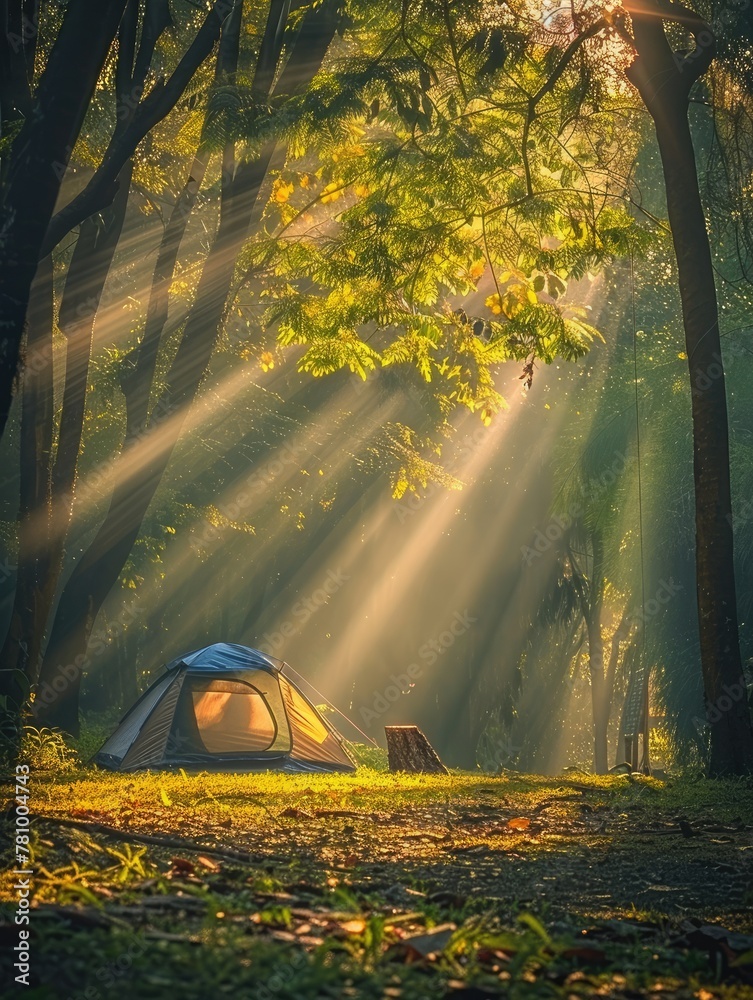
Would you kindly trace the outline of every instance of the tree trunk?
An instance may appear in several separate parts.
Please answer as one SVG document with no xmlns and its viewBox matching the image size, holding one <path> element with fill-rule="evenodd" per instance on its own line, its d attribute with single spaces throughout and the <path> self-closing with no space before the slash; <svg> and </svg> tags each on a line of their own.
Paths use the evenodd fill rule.
<svg viewBox="0 0 753 1000">
<path fill-rule="evenodd" d="M 48 587 L 46 554 L 51 502 L 50 490 L 53 414 L 52 335 L 54 317 L 52 260 L 48 257 L 40 263 L 31 292 L 27 336 L 27 352 L 38 361 L 26 368 L 24 375 L 21 416 L 20 485 L 16 587 L 10 622 L 0 658 L 0 694 L 6 698 L 6 710 L 16 717 L 28 695 L 28 685 L 36 680 L 35 666 L 39 660 L 41 636 L 37 627 L 40 605 L 45 603 Z"/>
<path fill-rule="evenodd" d="M 127 0 L 78 0 L 66 8 L 63 22 L 41 78 L 33 103 L 33 109 L 15 141 L 4 200 L 0 213 L 0 436 L 5 429 L 12 399 L 31 288 L 45 234 L 54 210 L 64 172 Z"/>
<path fill-rule="evenodd" d="M 594 744 L 594 771 L 598 774 L 605 774 L 608 770 L 608 731 L 609 709 L 604 672 L 604 646 L 601 631 L 601 617 L 598 611 L 594 614 L 589 615 L 586 622 L 587 626 L 589 653 L 589 671 L 591 688 Z"/>
<path fill-rule="evenodd" d="M 422 731 L 416 726 L 385 726 L 390 772 L 426 773 L 449 774 L 446 768 Z"/>
<path fill-rule="evenodd" d="M 630 611 L 626 608 L 619 624 L 615 630 L 611 642 L 610 656 L 606 672 L 606 697 L 611 717 L 611 708 L 613 704 L 615 685 L 620 656 L 620 645 L 630 639 L 633 629 L 633 622 Z M 621 731 L 616 751 L 615 765 L 623 763 L 624 743 Z"/>
<path fill-rule="evenodd" d="M 118 194 L 111 209 L 105 213 L 105 219 L 88 219 L 80 228 L 78 241 L 69 266 L 59 311 L 58 326 L 67 339 L 65 380 L 57 450 L 52 473 L 53 522 L 50 534 L 53 544 L 58 547 L 60 559 L 71 518 L 79 455 L 83 435 L 87 388 L 94 330 L 96 317 L 121 234 L 127 209 L 132 167 L 130 162 L 122 172 Z"/>
<path fill-rule="evenodd" d="M 592 718 L 594 741 L 594 769 L 596 774 L 605 774 L 608 770 L 608 727 L 610 707 L 604 664 L 604 644 L 602 634 L 602 614 L 604 579 L 603 544 L 598 532 L 594 531 L 591 536 L 592 557 L 591 576 L 588 582 L 587 591 L 582 594 L 583 614 L 586 625 L 588 641 L 589 670 L 592 704 Z"/>
<path fill-rule="evenodd" d="M 696 580 L 701 660 L 708 720 L 711 728 L 710 776 L 747 774 L 753 770 L 753 732 L 746 697 L 740 650 L 733 552 L 728 419 L 717 301 L 710 245 L 699 187 L 694 148 L 688 117 L 690 87 L 714 51 L 696 35 L 696 49 L 683 59 L 671 51 L 661 19 L 662 15 L 631 11 L 637 59 L 628 72 L 654 120 L 664 174 L 668 213 L 676 254 L 688 363 L 691 377 L 696 527 Z"/>
<path fill-rule="evenodd" d="M 0 124 L 6 125 L 26 117 L 29 113 L 31 102 L 31 89 L 38 32 L 38 0 L 4 0 L 0 5 Z"/>
<path fill-rule="evenodd" d="M 210 158 L 209 151 L 199 148 L 186 181 L 177 199 L 164 232 L 155 264 L 143 336 L 134 350 L 121 368 L 119 375 L 120 384 L 126 401 L 126 428 L 123 451 L 127 451 L 146 432 L 149 414 L 149 405 L 160 344 L 169 312 L 169 291 L 174 278 L 178 255 L 189 219 L 194 209 Z"/>
<path fill-rule="evenodd" d="M 75 483 L 84 423 L 87 383 L 95 318 L 122 228 L 128 197 L 130 166 L 105 224 L 90 219 L 82 226 L 66 278 L 57 324 L 67 338 L 64 389 L 56 453 L 52 463 L 51 448 L 41 448 L 29 441 L 21 456 L 21 481 L 33 468 L 35 479 L 44 479 L 49 490 L 44 503 L 40 494 L 32 510 L 22 501 L 18 580 L 12 617 L 1 655 L 2 662 L 23 670 L 31 686 L 36 682 L 45 632 L 63 565 L 65 541 L 72 517 Z M 52 438 L 52 390 L 51 339 L 54 320 L 50 271 L 48 288 L 35 281 L 34 289 L 45 290 L 44 315 L 35 316 L 33 299 L 30 308 L 29 350 L 35 352 L 37 342 L 46 337 L 44 354 L 50 358 L 42 373 L 31 371 L 28 387 L 25 379 L 21 422 L 44 429 L 43 434 Z M 41 378 L 50 383 L 42 393 L 36 387 Z"/>
</svg>

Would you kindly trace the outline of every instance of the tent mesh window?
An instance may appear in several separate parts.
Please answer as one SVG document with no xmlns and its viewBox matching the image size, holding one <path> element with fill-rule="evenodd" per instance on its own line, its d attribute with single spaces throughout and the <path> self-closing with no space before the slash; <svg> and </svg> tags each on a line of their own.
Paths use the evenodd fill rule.
<svg viewBox="0 0 753 1000">
<path fill-rule="evenodd" d="M 277 723 L 262 693 L 254 687 L 242 681 L 213 680 L 208 682 L 191 684 L 190 689 L 194 717 L 202 747 L 209 753 L 263 752 L 271 748 L 277 736 Z"/>
</svg>

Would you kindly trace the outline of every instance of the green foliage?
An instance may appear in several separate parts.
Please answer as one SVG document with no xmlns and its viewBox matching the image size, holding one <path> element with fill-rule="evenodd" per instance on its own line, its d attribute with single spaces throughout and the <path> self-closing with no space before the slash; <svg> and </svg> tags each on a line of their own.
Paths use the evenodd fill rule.
<svg viewBox="0 0 753 1000">
<path fill-rule="evenodd" d="M 132 881 L 144 880 L 155 871 L 155 867 L 146 858 L 147 848 L 143 846 L 135 847 L 126 843 L 119 847 L 105 847 L 105 851 L 116 863 L 106 870 L 117 884 L 124 885 Z"/>
<path fill-rule="evenodd" d="M 384 772 L 388 770 L 387 751 L 380 747 L 376 747 L 369 744 L 353 743 L 346 741 L 346 745 L 348 752 L 352 758 L 360 768 L 365 768 L 375 772 Z"/>
<path fill-rule="evenodd" d="M 618 257 L 645 253 L 653 238 L 628 210 L 630 165 L 643 127 L 625 91 L 585 74 L 577 59 L 550 85 L 548 80 L 562 53 L 512 22 L 478 28 L 473 5 L 460 5 L 440 32 L 424 13 L 387 4 L 376 21 L 371 10 L 353 4 L 349 11 L 349 47 L 326 65 L 304 94 L 277 97 L 268 108 L 255 106 L 242 82 L 213 95 L 216 117 L 224 123 L 215 141 L 235 140 L 253 151 L 274 137 L 285 142 L 288 156 L 272 184 L 265 212 L 265 228 L 250 241 L 239 262 L 239 272 L 262 283 L 259 303 L 268 302 L 262 321 L 284 346 L 299 345 L 298 368 L 319 377 L 346 368 L 364 380 L 376 368 L 414 369 L 423 383 L 430 421 L 421 431 L 428 449 L 447 431 L 447 422 L 458 410 L 471 409 L 487 424 L 505 404 L 494 383 L 501 364 L 519 362 L 529 386 L 537 363 L 580 360 L 600 336 L 571 286 Z M 404 479 L 404 467 L 392 471 L 393 487 Z M 457 308 L 466 300 L 473 305 L 473 316 Z M 530 95 L 539 93 L 533 113 Z"/>
<path fill-rule="evenodd" d="M 29 726 L 24 728 L 20 748 L 20 757 L 24 762 L 28 762 L 33 772 L 42 771 L 65 772 L 73 770 L 77 762 L 77 752 L 68 746 L 63 735 L 60 731 L 47 728 L 37 728 Z"/>
</svg>

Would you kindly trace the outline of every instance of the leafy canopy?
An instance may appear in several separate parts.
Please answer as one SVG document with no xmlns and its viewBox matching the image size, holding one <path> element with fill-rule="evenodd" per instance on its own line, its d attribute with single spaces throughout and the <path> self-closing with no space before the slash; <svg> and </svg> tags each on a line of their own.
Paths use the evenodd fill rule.
<svg viewBox="0 0 753 1000">
<path fill-rule="evenodd" d="M 631 169 L 641 130 L 631 96 L 616 83 L 594 76 L 589 69 L 603 40 L 585 40 L 572 51 L 519 20 L 479 23 L 480 4 L 379 5 L 379 16 L 369 5 L 349 7 L 350 30 L 307 92 L 259 108 L 243 82 L 214 94 L 216 141 L 231 139 L 255 149 L 274 139 L 284 140 L 288 154 L 270 186 L 262 230 L 245 248 L 239 273 L 259 291 L 258 314 L 282 345 L 299 345 L 299 368 L 319 377 L 345 367 L 364 379 L 376 368 L 392 366 L 425 397 L 428 435 L 447 434 L 450 417 L 458 407 L 478 412 L 486 424 L 506 404 L 494 384 L 499 365 L 513 360 L 523 366 L 522 377 L 530 387 L 536 364 L 580 359 L 600 336 L 569 287 L 616 257 L 643 250 L 650 237 L 626 208 Z M 437 13 L 444 11 L 444 30 L 437 30 Z"/>
</svg>

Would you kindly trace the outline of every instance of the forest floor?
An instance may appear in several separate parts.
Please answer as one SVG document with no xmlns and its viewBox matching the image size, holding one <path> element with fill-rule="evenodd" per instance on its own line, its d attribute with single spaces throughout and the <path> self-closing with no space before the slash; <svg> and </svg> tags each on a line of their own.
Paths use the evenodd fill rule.
<svg viewBox="0 0 753 1000">
<path fill-rule="evenodd" d="M 229 995 L 260 1000 L 297 1000 L 322 997 L 481 1000 L 486 997 L 637 998 L 753 998 L 753 783 L 659 780 L 638 776 L 542 778 L 518 775 L 453 774 L 447 777 L 392 775 L 363 768 L 348 776 L 112 774 L 90 769 L 35 776 L 29 788 L 34 859 L 31 958 L 36 987 L 14 986 L 10 955 L 18 937 L 12 856 L 5 857 L 0 935 L 5 998 L 175 998 L 201 1000 Z M 7 835 L 14 815 L 8 793 L 3 814 Z"/>
</svg>

